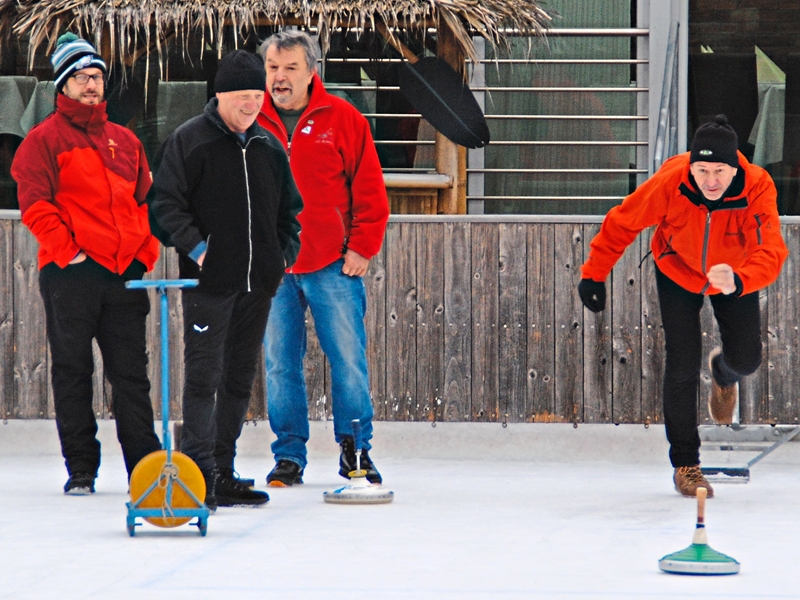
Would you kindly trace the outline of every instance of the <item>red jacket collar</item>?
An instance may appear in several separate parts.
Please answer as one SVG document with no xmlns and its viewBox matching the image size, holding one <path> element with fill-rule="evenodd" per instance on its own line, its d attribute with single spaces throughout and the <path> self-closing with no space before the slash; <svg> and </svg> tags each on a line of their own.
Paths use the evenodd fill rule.
<svg viewBox="0 0 800 600">
<path fill-rule="evenodd" d="M 104 101 L 96 105 L 87 105 L 72 99 L 60 92 L 57 96 L 57 111 L 61 114 L 76 126 L 87 131 L 97 130 L 101 130 L 107 122 L 106 102 Z"/>
<path fill-rule="evenodd" d="M 311 87 L 311 94 L 308 106 L 307 105 L 306 111 L 324 106 L 330 105 L 328 98 L 328 94 L 321 79 L 318 74 L 315 73 L 312 80 Z"/>
</svg>

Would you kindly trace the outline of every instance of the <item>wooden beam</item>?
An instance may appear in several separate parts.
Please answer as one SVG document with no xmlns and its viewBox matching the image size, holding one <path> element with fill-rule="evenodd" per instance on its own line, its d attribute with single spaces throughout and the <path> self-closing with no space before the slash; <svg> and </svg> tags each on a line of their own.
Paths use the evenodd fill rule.
<svg viewBox="0 0 800 600">
<path fill-rule="evenodd" d="M 277 26 L 281 27 L 290 26 L 294 26 L 305 27 L 307 23 L 304 18 L 292 17 L 288 16 L 277 20 L 261 17 L 254 19 L 255 26 Z M 430 18 L 411 21 L 391 22 L 387 26 L 418 30 L 422 30 L 437 27 L 437 20 Z M 342 28 L 355 30 L 361 28 L 363 24 L 365 30 L 371 29 L 372 24 L 368 19 L 365 23 L 358 19 L 342 19 L 337 21 L 336 29 Z M 317 14 L 311 19 L 312 23 L 318 23 Z"/>
<path fill-rule="evenodd" d="M 101 42 L 98 52 L 108 67 L 111 68 L 113 63 L 112 58 L 112 54 L 114 50 L 111 43 L 111 30 L 109 25 L 105 24 L 103 27 Z M 117 43 L 119 43 L 118 39 Z"/>
<path fill-rule="evenodd" d="M 460 160 L 459 146 L 438 132 L 436 136 L 436 172 L 452 176 L 454 184 L 451 188 L 439 190 L 439 200 L 438 213 L 443 214 L 466 214 L 466 153 L 462 153 L 464 159 Z M 439 24 L 437 52 L 438 56 L 452 66 L 457 73 L 463 75 L 464 67 L 464 56 L 452 32 L 442 20 Z"/>
<path fill-rule="evenodd" d="M 457 209 L 456 214 L 467 214 L 467 175 L 466 171 L 467 165 L 467 148 L 463 146 L 457 146 L 458 157 L 457 162 L 457 170 L 459 179 L 456 185 L 457 197 Z"/>
</svg>

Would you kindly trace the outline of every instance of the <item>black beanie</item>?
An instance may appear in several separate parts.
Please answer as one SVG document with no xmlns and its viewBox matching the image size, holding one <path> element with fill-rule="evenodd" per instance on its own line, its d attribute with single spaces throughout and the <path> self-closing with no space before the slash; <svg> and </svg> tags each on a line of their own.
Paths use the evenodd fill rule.
<svg viewBox="0 0 800 600">
<path fill-rule="evenodd" d="M 264 65 L 260 58 L 253 54 L 244 50 L 238 50 L 223 57 L 219 63 L 214 83 L 214 89 L 215 93 L 245 90 L 255 90 L 266 91 L 266 74 Z"/>
<path fill-rule="evenodd" d="M 715 117 L 714 121 L 703 124 L 697 129 L 691 146 L 690 163 L 701 161 L 713 163 L 723 163 L 733 167 L 739 167 L 739 162 L 737 154 L 738 140 L 736 132 L 729 124 L 725 115 L 720 114 Z"/>
</svg>

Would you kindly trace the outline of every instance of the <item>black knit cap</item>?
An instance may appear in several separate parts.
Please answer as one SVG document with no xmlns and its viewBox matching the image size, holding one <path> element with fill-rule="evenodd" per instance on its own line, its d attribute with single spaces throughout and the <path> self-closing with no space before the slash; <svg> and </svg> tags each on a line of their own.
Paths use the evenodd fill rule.
<svg viewBox="0 0 800 600">
<path fill-rule="evenodd" d="M 245 90 L 266 90 L 266 74 L 264 65 L 260 58 L 253 54 L 244 50 L 238 50 L 223 57 L 219 63 L 214 83 L 214 89 L 215 93 Z"/>
<path fill-rule="evenodd" d="M 726 115 L 720 114 L 715 117 L 714 121 L 703 124 L 697 129 L 691 146 L 690 163 L 701 161 L 713 163 L 723 163 L 737 168 L 739 164 L 737 153 L 738 141 L 737 134 L 729 124 Z"/>
</svg>

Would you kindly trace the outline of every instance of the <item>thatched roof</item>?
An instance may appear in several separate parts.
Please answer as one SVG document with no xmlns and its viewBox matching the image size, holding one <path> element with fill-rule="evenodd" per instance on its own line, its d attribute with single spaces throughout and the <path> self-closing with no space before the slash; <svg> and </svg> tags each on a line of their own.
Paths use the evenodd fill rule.
<svg viewBox="0 0 800 600">
<path fill-rule="evenodd" d="M 319 29 L 324 46 L 329 31 L 338 27 L 373 28 L 377 18 L 389 24 L 424 32 L 426 27 L 446 24 L 454 33 L 456 42 L 467 56 L 475 58 L 471 35 L 478 34 L 495 46 L 504 46 L 506 29 L 515 29 L 522 35 L 542 36 L 549 24 L 550 17 L 535 0 L 338 0 L 321 1 L 236 0 L 0 0 L 0 27 L 29 37 L 31 54 L 44 45 L 49 50 L 62 32 L 72 31 L 94 40 L 98 48 L 106 46 L 115 58 L 125 59 L 140 47 L 160 49 L 160 41 L 168 34 L 184 35 L 190 31 L 203 31 L 204 41 L 221 52 L 222 28 L 228 24 L 244 33 L 260 24 L 301 24 Z"/>
</svg>

